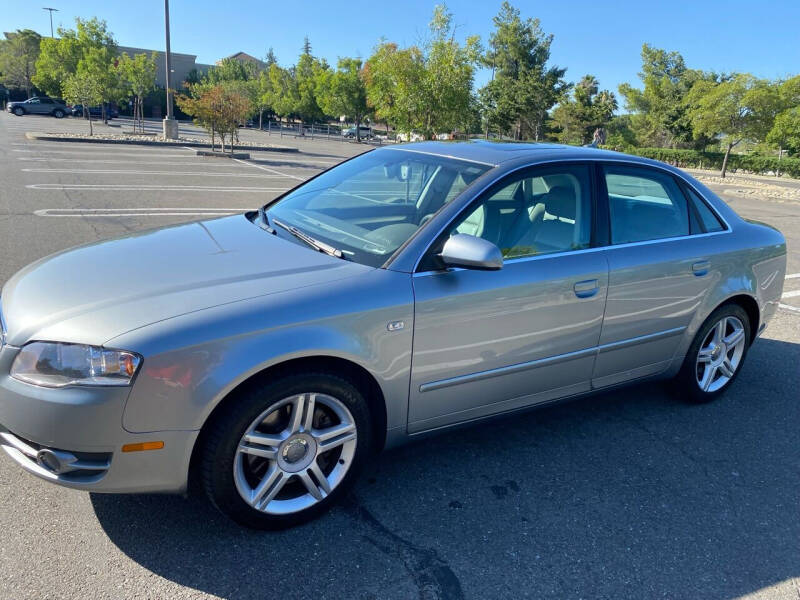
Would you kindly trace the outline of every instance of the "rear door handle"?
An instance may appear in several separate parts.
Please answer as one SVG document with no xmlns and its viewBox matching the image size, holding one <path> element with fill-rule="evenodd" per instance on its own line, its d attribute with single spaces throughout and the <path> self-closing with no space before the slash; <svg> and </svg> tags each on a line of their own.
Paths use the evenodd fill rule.
<svg viewBox="0 0 800 600">
<path fill-rule="evenodd" d="M 710 261 L 706 260 L 695 262 L 692 266 L 692 270 L 695 275 L 699 277 L 705 275 L 709 272 L 710 268 Z"/>
<path fill-rule="evenodd" d="M 588 298 L 597 294 L 599 287 L 599 283 L 597 279 L 593 279 L 591 280 L 587 280 L 576 282 L 573 287 L 575 295 L 580 298 Z"/>
</svg>

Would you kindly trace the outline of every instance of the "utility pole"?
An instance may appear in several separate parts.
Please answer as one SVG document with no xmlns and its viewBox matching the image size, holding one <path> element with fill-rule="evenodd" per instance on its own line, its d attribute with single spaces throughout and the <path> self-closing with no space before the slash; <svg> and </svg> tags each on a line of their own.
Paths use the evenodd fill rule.
<svg viewBox="0 0 800 600">
<path fill-rule="evenodd" d="M 53 38 L 54 37 L 53 28 L 52 12 L 58 12 L 59 9 L 47 7 L 43 7 L 43 10 L 45 10 L 49 11 L 50 19 L 51 34 L 51 38 Z"/>
<path fill-rule="evenodd" d="M 166 85 L 166 109 L 167 113 L 166 117 L 163 121 L 163 135 L 165 139 L 177 139 L 178 135 L 178 125 L 173 115 L 171 87 L 171 62 L 170 37 L 169 0 L 165 0 L 165 21 L 166 43 L 165 63 L 166 75 L 165 79 Z"/>
</svg>

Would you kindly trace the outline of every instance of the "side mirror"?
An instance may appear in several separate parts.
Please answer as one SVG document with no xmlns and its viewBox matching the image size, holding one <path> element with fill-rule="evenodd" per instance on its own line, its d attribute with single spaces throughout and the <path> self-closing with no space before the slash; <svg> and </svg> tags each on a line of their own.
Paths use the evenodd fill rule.
<svg viewBox="0 0 800 600">
<path fill-rule="evenodd" d="M 503 265 L 503 257 L 499 248 L 494 244 L 481 238 L 466 234 L 456 234 L 446 241 L 440 256 L 445 266 L 481 270 L 500 270 Z"/>
</svg>

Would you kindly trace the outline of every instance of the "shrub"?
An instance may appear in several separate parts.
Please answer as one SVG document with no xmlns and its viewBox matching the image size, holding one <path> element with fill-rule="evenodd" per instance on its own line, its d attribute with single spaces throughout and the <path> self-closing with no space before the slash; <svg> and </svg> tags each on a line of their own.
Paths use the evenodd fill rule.
<svg viewBox="0 0 800 600">
<path fill-rule="evenodd" d="M 626 147 L 624 148 L 615 148 L 627 153 L 663 162 L 683 168 L 721 169 L 724 156 L 723 152 L 703 152 L 695 150 L 683 149 L 655 148 L 642 148 Z M 776 156 L 731 154 L 729 158 L 728 170 L 757 174 L 774 174 L 778 173 L 795 178 L 800 178 L 800 158 L 783 158 L 779 161 Z"/>
</svg>

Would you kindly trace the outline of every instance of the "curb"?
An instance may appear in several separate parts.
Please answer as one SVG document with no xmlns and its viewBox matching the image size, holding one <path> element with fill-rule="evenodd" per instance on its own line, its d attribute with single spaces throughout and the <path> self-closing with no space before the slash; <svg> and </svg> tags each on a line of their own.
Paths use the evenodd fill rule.
<svg viewBox="0 0 800 600">
<path fill-rule="evenodd" d="M 107 144 L 171 147 L 211 148 L 210 144 L 199 142 L 180 142 L 164 141 L 142 140 L 117 140 L 101 139 L 90 137 L 71 137 L 67 138 L 43 133 L 30 132 L 26 132 L 25 137 L 30 140 L 43 141 L 68 142 Z M 267 151 L 292 153 L 301 151 L 298 148 L 278 146 L 240 146 L 235 149 L 245 151 Z"/>
</svg>

